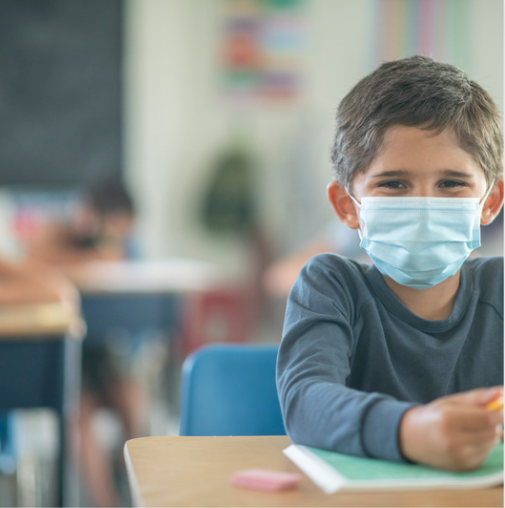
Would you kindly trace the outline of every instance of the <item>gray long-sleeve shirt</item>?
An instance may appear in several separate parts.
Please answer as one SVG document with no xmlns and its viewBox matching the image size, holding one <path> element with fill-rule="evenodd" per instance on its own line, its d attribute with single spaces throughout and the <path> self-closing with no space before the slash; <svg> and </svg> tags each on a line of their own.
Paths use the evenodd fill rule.
<svg viewBox="0 0 505 508">
<path fill-rule="evenodd" d="M 390 290 L 377 269 L 333 254 L 321 254 L 311 259 L 301 271 L 288 299 L 284 328 L 277 364 L 277 386 L 287 434 L 294 442 L 349 454 L 397 460 L 403 460 L 398 445 L 398 427 L 403 413 L 414 404 L 425 403 L 441 396 L 478 387 L 503 384 L 503 257 L 468 259 L 462 267 L 460 285 L 451 315 L 446 320 L 434 321 L 422 319 L 407 309 Z"/>
</svg>

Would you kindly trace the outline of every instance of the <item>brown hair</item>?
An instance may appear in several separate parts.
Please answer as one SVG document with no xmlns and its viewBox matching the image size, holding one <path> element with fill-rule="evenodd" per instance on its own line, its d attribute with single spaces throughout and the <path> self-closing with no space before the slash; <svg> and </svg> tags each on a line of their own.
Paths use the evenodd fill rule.
<svg viewBox="0 0 505 508">
<path fill-rule="evenodd" d="M 497 106 L 489 94 L 480 85 L 473 81 L 462 71 L 452 65 L 438 62 L 424 56 L 415 56 L 385 63 L 357 83 L 341 102 L 337 110 L 335 136 L 331 156 L 336 181 L 343 186 L 349 186 L 356 173 L 365 171 L 379 151 L 387 129 L 394 125 L 414 126 L 439 132 L 447 128 L 454 128 L 460 147 L 470 154 L 483 169 L 488 183 L 494 178 L 503 180 L 503 138 L 500 125 L 500 116 Z"/>
</svg>

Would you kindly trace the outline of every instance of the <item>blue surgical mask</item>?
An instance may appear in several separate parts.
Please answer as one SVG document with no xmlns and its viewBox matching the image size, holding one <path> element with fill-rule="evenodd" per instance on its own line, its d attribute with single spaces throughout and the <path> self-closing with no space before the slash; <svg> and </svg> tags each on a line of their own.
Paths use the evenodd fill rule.
<svg viewBox="0 0 505 508">
<path fill-rule="evenodd" d="M 482 205 L 486 200 L 493 185 L 492 183 L 483 199 L 473 198 L 396 197 L 363 197 L 361 203 L 352 198 L 360 208 L 360 221 L 362 226 L 360 247 L 366 251 L 379 271 L 402 285 L 418 289 L 423 289 L 435 286 L 451 276 L 455 275 L 472 251 L 480 246 L 480 222 Z"/>
</svg>

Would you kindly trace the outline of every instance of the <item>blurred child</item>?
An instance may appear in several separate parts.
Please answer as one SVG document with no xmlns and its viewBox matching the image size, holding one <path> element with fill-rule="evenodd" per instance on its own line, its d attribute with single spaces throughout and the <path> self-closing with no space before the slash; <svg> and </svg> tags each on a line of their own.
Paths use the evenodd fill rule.
<svg viewBox="0 0 505 508">
<path fill-rule="evenodd" d="M 88 485 L 91 501 L 97 506 L 117 506 L 121 503 L 114 480 L 113 459 L 108 457 L 93 424 L 98 410 L 103 407 L 111 409 L 119 416 L 124 428 L 125 440 L 143 433 L 143 425 L 146 420 L 147 396 L 135 380 L 126 374 L 121 362 L 103 338 L 83 342 L 82 388 L 79 423 L 81 468 Z M 59 221 L 49 225 L 29 244 L 29 254 L 33 257 L 60 267 L 67 267 L 98 260 L 123 260 L 130 257 L 132 252 L 131 239 L 135 212 L 132 199 L 119 179 L 111 178 L 96 183 L 86 191 L 67 222 Z"/>
<path fill-rule="evenodd" d="M 262 282 L 268 296 L 286 298 L 294 283 L 301 268 L 310 258 L 320 253 L 327 252 L 337 253 L 350 258 L 364 262 L 369 262 L 368 258 L 359 248 L 357 238 L 357 232 L 348 228 L 335 218 L 325 226 L 321 231 L 305 244 L 284 256 L 277 259 L 268 266 L 264 273 Z"/>
<path fill-rule="evenodd" d="M 293 442 L 345 453 L 401 461 L 411 461 L 451 470 L 469 470 L 481 464 L 498 438 L 503 421 L 503 410 L 490 411 L 485 406 L 503 393 L 503 257 L 469 258 L 470 253 L 480 245 L 480 225 L 491 224 L 503 205 L 503 143 L 498 109 L 489 94 L 455 67 L 417 56 L 384 64 L 358 83 L 338 107 L 332 160 L 335 180 L 328 185 L 327 196 L 336 215 L 347 227 L 360 231 L 361 245 L 373 262 L 371 266 L 333 254 L 321 254 L 311 259 L 301 271 L 289 296 L 278 360 L 277 383 L 286 429 Z"/>
<path fill-rule="evenodd" d="M 28 243 L 28 254 L 32 257 L 57 265 L 66 265 L 88 261 L 103 260 L 120 260 L 131 256 L 131 236 L 134 223 L 134 206 L 131 198 L 120 180 L 115 178 L 110 178 L 96 183 L 88 188 L 76 205 L 69 219 L 65 217 L 48 224 L 38 232 Z"/>
</svg>

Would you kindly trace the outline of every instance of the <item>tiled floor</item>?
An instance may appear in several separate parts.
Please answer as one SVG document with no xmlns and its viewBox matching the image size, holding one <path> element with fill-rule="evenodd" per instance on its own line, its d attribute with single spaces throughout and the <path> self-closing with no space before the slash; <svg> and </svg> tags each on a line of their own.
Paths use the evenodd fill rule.
<svg viewBox="0 0 505 508">
<path fill-rule="evenodd" d="M 52 412 L 43 410 L 25 411 L 16 413 L 17 434 L 16 439 L 17 444 L 18 466 L 16 475 L 0 475 L 0 507 L 14 506 L 43 507 L 49 507 L 55 505 L 54 488 L 54 472 L 57 449 L 57 421 L 55 416 Z M 95 420 L 97 435 L 101 436 L 102 443 L 108 450 L 120 453 L 124 444 L 121 440 L 121 426 L 112 413 L 105 410 L 99 412 Z M 152 412 L 150 435 L 178 435 L 178 420 L 177 415 L 171 414 L 167 408 L 157 404 L 152 408 Z M 126 478 L 124 470 L 118 469 L 117 473 L 118 487 L 125 506 L 131 505 Z M 91 506 L 91 502 L 86 494 L 85 486 L 81 484 L 78 488 L 79 492 L 77 496 L 79 506 Z"/>
</svg>

